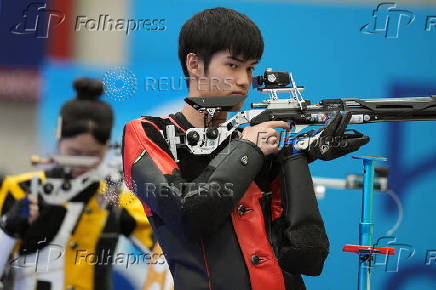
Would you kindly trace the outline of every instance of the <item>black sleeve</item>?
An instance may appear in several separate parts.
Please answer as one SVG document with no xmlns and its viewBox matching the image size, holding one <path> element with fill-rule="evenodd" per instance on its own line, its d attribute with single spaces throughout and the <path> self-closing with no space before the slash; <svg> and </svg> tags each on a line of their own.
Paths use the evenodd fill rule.
<svg viewBox="0 0 436 290">
<path fill-rule="evenodd" d="M 181 172 L 167 153 L 168 148 L 161 148 L 167 146 L 162 135 L 145 131 L 146 136 L 154 136 L 154 140 L 148 140 L 141 142 L 143 149 L 141 156 L 137 158 L 131 167 L 131 177 L 134 190 L 138 197 L 151 208 L 153 215 L 158 215 L 168 227 L 178 230 L 182 230 L 187 238 L 196 239 L 213 233 L 228 217 L 251 183 L 261 168 L 264 160 L 263 154 L 259 147 L 249 141 L 236 139 L 231 141 L 208 165 L 204 171 L 195 179 L 189 183 L 181 177 Z M 126 151 L 127 144 L 133 144 L 125 138 L 135 138 L 135 133 L 126 124 L 123 141 L 123 158 Z M 161 168 L 170 166 L 174 164 L 174 170 L 170 173 L 162 172 Z"/>
<path fill-rule="evenodd" d="M 315 276 L 321 273 L 323 268 L 324 262 L 329 252 L 329 242 L 321 215 L 319 211 L 312 180 L 305 155 L 299 154 L 290 156 L 282 163 L 279 175 L 283 212 L 282 216 L 275 220 L 273 224 L 275 235 L 278 236 L 276 247 L 279 264 L 283 270 L 291 273 Z"/>
</svg>

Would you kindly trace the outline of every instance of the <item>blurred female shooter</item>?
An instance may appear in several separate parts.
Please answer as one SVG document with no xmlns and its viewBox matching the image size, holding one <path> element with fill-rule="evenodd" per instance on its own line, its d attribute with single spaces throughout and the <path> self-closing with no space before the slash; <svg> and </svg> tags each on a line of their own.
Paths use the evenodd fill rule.
<svg viewBox="0 0 436 290">
<path fill-rule="evenodd" d="M 108 147 L 113 123 L 113 113 L 109 104 L 98 99 L 104 89 L 100 81 L 82 78 L 76 80 L 73 85 L 77 93 L 77 97 L 65 103 L 61 109 L 58 147 L 60 155 L 97 157 L 98 162 L 93 167 L 72 169 L 68 179 L 65 175 L 65 169 L 58 167 L 48 170 L 6 177 L 0 190 L 0 275 L 3 270 L 10 253 L 15 253 L 11 265 L 13 275 L 13 289 L 55 290 L 60 289 L 112 289 L 111 267 L 112 263 L 126 263 L 126 257 L 113 256 L 119 235 L 123 234 L 131 239 L 136 245 L 144 250 L 152 246 L 151 228 L 140 202 L 128 191 L 121 190 L 118 202 L 120 206 L 105 203 L 103 196 L 109 186 L 102 178 L 100 164 Z M 40 178 L 39 182 L 38 201 L 30 194 L 32 176 L 36 174 Z"/>
</svg>

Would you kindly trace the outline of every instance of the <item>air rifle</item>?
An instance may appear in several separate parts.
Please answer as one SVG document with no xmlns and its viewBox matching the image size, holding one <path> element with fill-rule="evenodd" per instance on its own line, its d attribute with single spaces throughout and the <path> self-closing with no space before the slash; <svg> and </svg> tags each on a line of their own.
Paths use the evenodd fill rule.
<svg viewBox="0 0 436 290">
<path fill-rule="evenodd" d="M 263 93 L 267 93 L 269 98 L 261 102 L 251 104 L 252 110 L 241 111 L 218 126 L 214 126 L 214 118 L 217 112 L 230 110 L 244 100 L 247 96 L 199 97 L 191 97 L 185 98 L 185 102 L 204 114 L 204 128 L 189 128 L 184 135 L 176 135 L 174 125 L 167 125 L 166 130 L 166 140 L 177 162 L 177 147 L 186 146 L 195 155 L 210 154 L 225 140 L 239 134 L 236 129 L 243 124 L 254 125 L 269 121 L 281 121 L 290 122 L 294 129 L 293 133 L 297 133 L 309 126 L 319 126 L 324 124 L 331 114 L 338 111 L 342 113 L 350 112 L 352 116 L 349 124 L 360 124 L 382 122 L 429 121 L 436 120 L 436 95 L 425 97 L 397 98 L 364 99 L 356 98 L 324 99 L 318 104 L 311 104 L 310 100 L 305 100 L 302 95 L 304 87 L 296 85 L 291 73 L 284 71 L 273 71 L 267 68 L 263 76 L 258 76 L 253 79 L 253 87 Z M 289 93 L 289 98 L 278 98 L 278 93 Z M 212 126 L 207 125 L 212 121 Z"/>
</svg>

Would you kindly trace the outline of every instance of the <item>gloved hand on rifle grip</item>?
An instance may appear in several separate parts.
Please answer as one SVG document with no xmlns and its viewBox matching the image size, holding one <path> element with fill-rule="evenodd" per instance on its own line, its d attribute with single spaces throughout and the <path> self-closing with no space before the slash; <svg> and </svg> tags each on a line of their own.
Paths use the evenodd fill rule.
<svg viewBox="0 0 436 290">
<path fill-rule="evenodd" d="M 22 237 L 28 228 L 31 223 L 35 220 L 38 215 L 38 206 L 37 201 L 34 197 L 29 195 L 20 200 L 15 202 L 15 203 L 8 212 L 0 217 L 0 228 L 8 235 L 12 237 L 18 238 Z"/>
<path fill-rule="evenodd" d="M 327 121 L 323 128 L 316 130 L 312 130 L 306 133 L 301 134 L 290 140 L 289 144 L 292 148 L 293 153 L 306 153 L 309 163 L 319 159 L 326 161 L 332 160 L 358 150 L 362 146 L 369 142 L 370 138 L 353 129 L 346 129 L 347 126 L 352 116 L 350 112 L 345 112 L 343 115 L 339 112 L 335 112 Z"/>
</svg>

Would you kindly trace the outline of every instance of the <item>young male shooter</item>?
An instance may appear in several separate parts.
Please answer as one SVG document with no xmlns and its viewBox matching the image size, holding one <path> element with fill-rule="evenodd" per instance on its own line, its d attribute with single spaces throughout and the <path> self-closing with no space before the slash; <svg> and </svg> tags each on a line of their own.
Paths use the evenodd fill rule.
<svg viewBox="0 0 436 290">
<path fill-rule="evenodd" d="M 360 134 L 344 134 L 350 116 L 337 114 L 321 129 L 312 134 L 314 141 L 299 152 L 289 146 L 279 152 L 277 128 L 290 128 L 287 123 L 274 121 L 244 128 L 240 137 L 223 143 L 210 155 L 193 155 L 186 149 L 178 148 L 177 164 L 160 130 L 165 134 L 166 125 L 175 125 L 179 134 L 193 127 L 203 127 L 204 115 L 186 104 L 181 111 L 166 117 L 144 117 L 128 122 L 124 128 L 123 151 L 125 177 L 129 187 L 139 196 L 148 212 L 150 222 L 167 259 L 175 284 L 175 289 L 305 289 L 301 275 L 320 275 L 329 250 L 329 243 L 319 211 L 307 162 L 317 159 L 330 160 L 356 150 L 370 139 Z M 179 56 L 184 73 L 189 79 L 189 96 L 194 97 L 247 95 L 252 78 L 252 71 L 262 55 L 264 45 L 260 30 L 248 17 L 233 10 L 224 8 L 203 10 L 186 22 L 181 30 L 179 38 Z M 322 143 L 327 137 L 347 140 L 339 147 Z M 223 122 L 227 116 L 225 112 L 218 114 L 218 122 Z M 213 85 L 206 80 L 219 81 Z M 233 109 L 241 109 L 242 103 Z"/>
</svg>

